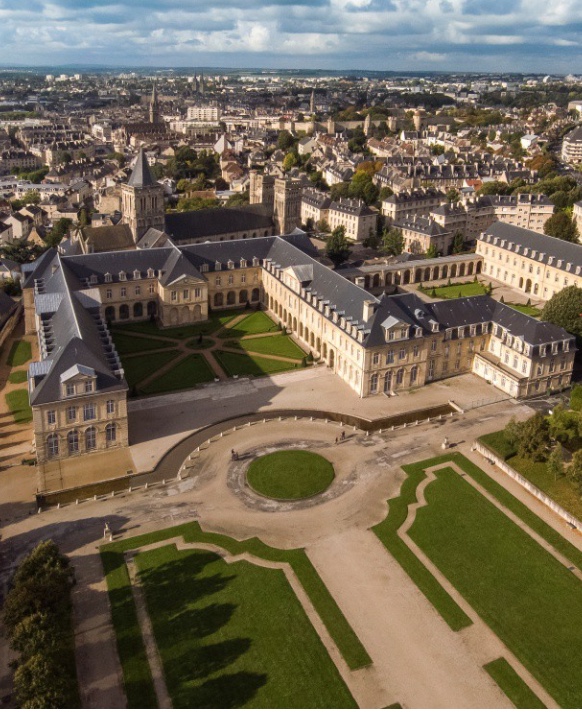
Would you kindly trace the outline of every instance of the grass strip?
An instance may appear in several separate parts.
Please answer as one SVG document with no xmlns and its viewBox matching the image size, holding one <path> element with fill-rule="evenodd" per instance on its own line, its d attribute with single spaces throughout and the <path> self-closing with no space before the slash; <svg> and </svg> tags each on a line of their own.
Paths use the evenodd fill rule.
<svg viewBox="0 0 582 712">
<path fill-rule="evenodd" d="M 275 336 L 257 337 L 242 340 L 237 343 L 237 347 L 242 349 L 247 352 L 254 352 L 269 355 L 273 355 L 301 360 L 307 354 L 291 339 L 285 335 L 273 335 Z"/>
<path fill-rule="evenodd" d="M 121 355 L 130 354 L 167 348 L 171 348 L 175 346 L 174 341 L 164 341 L 143 336 L 139 334 L 135 336 L 117 332 L 115 332 L 113 337 L 116 350 Z"/>
<path fill-rule="evenodd" d="M 12 345 L 7 360 L 8 365 L 12 367 L 17 367 L 23 365 L 32 358 L 32 348 L 30 342 L 22 340 L 16 340 Z"/>
<path fill-rule="evenodd" d="M 185 541 L 190 543 L 201 542 L 214 544 L 223 548 L 233 555 L 246 552 L 268 561 L 287 562 L 294 571 L 347 664 L 353 670 L 367 666 L 372 662 L 367 652 L 351 627 L 303 549 L 283 550 L 270 547 L 257 538 L 253 538 L 239 542 L 225 535 L 203 532 L 196 521 L 186 524 L 102 546 L 102 552 L 122 552 L 177 537 L 183 537 Z"/>
<path fill-rule="evenodd" d="M 129 708 L 142 708 L 149 709 L 158 707 L 157 697 L 138 619 L 130 581 L 122 549 L 118 551 L 104 546 L 101 550 L 101 557 L 107 585 L 112 618 L 122 670 L 125 691 Z"/>
<path fill-rule="evenodd" d="M 417 502 L 416 491 L 425 476 L 425 466 L 450 461 L 450 456 L 445 455 L 433 460 L 404 466 L 403 469 L 408 475 L 402 486 L 399 496 L 388 500 L 389 509 L 387 517 L 380 523 L 372 528 L 372 530 L 442 617 L 452 630 L 457 631 L 472 624 L 471 620 L 441 585 L 433 575 L 408 547 L 398 534 L 398 530 L 406 520 L 409 506 Z"/>
<path fill-rule="evenodd" d="M 544 709 L 547 707 L 543 703 L 533 692 L 511 666 L 504 658 L 499 658 L 483 666 L 484 669 L 497 684 L 517 709 Z"/>
<path fill-rule="evenodd" d="M 256 311 L 251 313 L 243 319 L 231 327 L 226 327 L 217 335 L 221 338 L 239 338 L 246 335 L 257 334 L 279 331 L 279 326 L 266 314 L 260 311 Z"/>
<path fill-rule="evenodd" d="M 286 371 L 301 367 L 299 364 L 286 361 L 279 361 L 265 357 L 257 356 L 245 353 L 234 353 L 218 350 L 212 353 L 229 376 L 262 376 Z"/>
<path fill-rule="evenodd" d="M 161 393 L 190 388 L 200 384 L 213 381 L 216 375 L 202 354 L 189 354 L 168 371 L 153 380 L 146 386 L 140 388 L 140 392 L 147 395 Z"/>
<path fill-rule="evenodd" d="M 123 356 L 122 361 L 125 377 L 131 389 L 174 359 L 178 357 L 181 352 L 177 350 L 171 350 L 163 352 L 153 353 L 146 356 Z"/>
<path fill-rule="evenodd" d="M 32 410 L 29 402 L 28 389 L 18 389 L 5 394 L 5 397 L 7 405 L 13 416 L 16 423 L 27 423 L 32 421 Z"/>
</svg>

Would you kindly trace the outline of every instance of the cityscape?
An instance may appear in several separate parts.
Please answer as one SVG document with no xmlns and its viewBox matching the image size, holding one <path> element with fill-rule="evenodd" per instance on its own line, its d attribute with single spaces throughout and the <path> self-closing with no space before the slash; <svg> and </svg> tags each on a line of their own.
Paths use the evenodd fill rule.
<svg viewBox="0 0 582 712">
<path fill-rule="evenodd" d="M 355 0 L 222 2 L 211 9 L 192 2 L 117 6 L 43 1 L 0 6 L 0 389 L 0 699 L 3 708 L 341 708 L 385 709 L 580 708 L 582 701 L 582 77 L 579 9 L 566 0 L 526 21 L 519 2 L 480 8 L 472 0 L 410 3 Z"/>
</svg>

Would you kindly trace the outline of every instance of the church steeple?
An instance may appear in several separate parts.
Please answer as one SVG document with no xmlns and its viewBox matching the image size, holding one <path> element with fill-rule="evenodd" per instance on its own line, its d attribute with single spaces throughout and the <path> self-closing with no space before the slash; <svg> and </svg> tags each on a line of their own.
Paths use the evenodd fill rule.
<svg viewBox="0 0 582 712">
<path fill-rule="evenodd" d="M 164 194 L 163 186 L 155 180 L 149 168 L 148 162 L 143 147 L 139 153 L 131 175 L 127 183 L 122 185 L 122 214 L 123 223 L 129 224 L 136 243 L 149 228 L 154 228 L 163 232 L 165 225 Z"/>
<path fill-rule="evenodd" d="M 159 104 L 156 84 L 154 83 L 152 91 L 152 95 L 149 108 L 149 115 L 150 123 L 155 124 L 161 123 L 160 113 L 159 108 Z"/>
</svg>

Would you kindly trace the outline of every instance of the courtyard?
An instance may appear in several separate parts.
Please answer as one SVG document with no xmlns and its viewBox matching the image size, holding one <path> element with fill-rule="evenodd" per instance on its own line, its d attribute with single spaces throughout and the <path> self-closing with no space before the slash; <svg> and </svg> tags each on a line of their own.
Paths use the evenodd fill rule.
<svg viewBox="0 0 582 712">
<path fill-rule="evenodd" d="M 229 310 L 212 313 L 207 321 L 192 325 L 161 329 L 152 321 L 111 325 L 111 333 L 118 353 L 121 359 L 131 396 L 153 395 L 187 389 L 211 382 L 247 376 L 265 376 L 305 367 L 307 354 L 264 312 L 252 310 Z"/>
</svg>

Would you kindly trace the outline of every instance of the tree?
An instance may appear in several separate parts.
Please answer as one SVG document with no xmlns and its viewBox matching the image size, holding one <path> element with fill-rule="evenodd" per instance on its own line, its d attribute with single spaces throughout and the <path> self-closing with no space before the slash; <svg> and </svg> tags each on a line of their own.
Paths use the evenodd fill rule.
<svg viewBox="0 0 582 712">
<path fill-rule="evenodd" d="M 336 268 L 343 262 L 347 260 L 351 252 L 348 241 L 345 235 L 345 230 L 344 226 L 340 225 L 332 232 L 326 243 L 326 255 L 334 264 Z"/>
<path fill-rule="evenodd" d="M 330 197 L 332 201 L 337 201 L 341 198 L 349 197 L 350 191 L 350 183 L 344 182 L 339 182 L 331 186 L 330 191 Z"/>
<path fill-rule="evenodd" d="M 560 445 L 556 445 L 552 450 L 546 464 L 547 473 L 556 481 L 564 475 L 564 470 L 562 454 Z"/>
<path fill-rule="evenodd" d="M 358 170 L 354 175 L 349 186 L 349 196 L 363 200 L 368 205 L 372 204 L 378 199 L 379 191 L 378 187 L 373 182 L 373 176 L 363 170 Z"/>
<path fill-rule="evenodd" d="M 47 234 L 44 241 L 50 246 L 55 247 L 60 243 L 69 230 L 72 224 L 72 220 L 68 218 L 60 218 L 53 226 L 53 227 Z"/>
<path fill-rule="evenodd" d="M 576 440 L 579 436 L 581 423 L 579 413 L 571 410 L 567 410 L 562 406 L 558 405 L 554 409 L 549 421 L 550 425 L 550 435 L 561 444 L 566 445 Z"/>
<path fill-rule="evenodd" d="M 575 335 L 579 344 L 582 344 L 582 288 L 578 287 L 572 285 L 564 288 L 550 299 L 544 307 L 540 316 L 543 321 L 547 321 L 563 328 L 570 333 Z"/>
<path fill-rule="evenodd" d="M 23 195 L 22 200 L 23 205 L 27 205 L 32 204 L 36 205 L 40 203 L 41 197 L 38 191 L 34 190 L 29 190 Z"/>
<path fill-rule="evenodd" d="M 460 199 L 460 195 L 458 191 L 454 188 L 450 188 L 447 192 L 445 198 L 446 196 L 446 200 L 450 203 L 455 203 L 459 201 Z"/>
<path fill-rule="evenodd" d="M 430 244 L 429 247 L 426 252 L 426 258 L 431 259 L 438 257 L 438 251 L 435 244 Z"/>
<path fill-rule="evenodd" d="M 403 235 L 401 230 L 394 228 L 389 230 L 385 229 L 382 234 L 382 245 L 381 250 L 386 254 L 396 256 L 400 255 L 403 251 L 404 245 Z"/>
<path fill-rule="evenodd" d="M 286 172 L 290 170 L 297 165 L 298 162 L 296 154 L 290 150 L 285 156 L 283 163 L 283 168 Z"/>
<path fill-rule="evenodd" d="M 295 144 L 295 140 L 291 133 L 287 130 L 283 130 L 279 132 L 277 143 L 277 147 L 283 151 L 287 151 L 292 148 Z"/>
<path fill-rule="evenodd" d="M 541 413 L 537 413 L 526 421 L 518 422 L 512 418 L 504 430 L 504 435 L 508 444 L 513 447 L 519 456 L 537 461 L 542 461 L 546 459 L 548 449 L 550 445 L 550 430 L 548 421 Z"/>
<path fill-rule="evenodd" d="M 75 682 L 63 669 L 61 665 L 57 660 L 51 659 L 39 653 L 30 657 L 17 667 L 14 677 L 14 686 L 16 699 L 21 708 L 58 709 L 76 707 L 73 686 Z"/>
<path fill-rule="evenodd" d="M 380 190 L 378 198 L 379 201 L 383 201 L 390 197 L 394 194 L 394 192 L 389 186 L 385 186 L 380 189 Z"/>
<path fill-rule="evenodd" d="M 464 251 L 464 238 L 462 232 L 458 231 L 454 235 L 451 247 L 451 254 L 458 254 Z"/>
<path fill-rule="evenodd" d="M 582 449 L 576 451 L 573 455 L 572 461 L 566 473 L 570 481 L 576 488 L 579 494 L 582 495 Z"/>
<path fill-rule="evenodd" d="M 316 226 L 319 232 L 324 233 L 328 233 L 332 230 L 328 222 L 323 218 L 322 218 L 317 222 Z"/>
<path fill-rule="evenodd" d="M 578 242 L 579 232 L 577 226 L 569 216 L 563 212 L 557 212 L 548 219 L 544 225 L 544 233 L 547 235 L 570 242 L 576 243 Z"/>
</svg>

